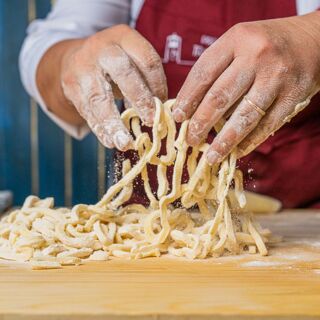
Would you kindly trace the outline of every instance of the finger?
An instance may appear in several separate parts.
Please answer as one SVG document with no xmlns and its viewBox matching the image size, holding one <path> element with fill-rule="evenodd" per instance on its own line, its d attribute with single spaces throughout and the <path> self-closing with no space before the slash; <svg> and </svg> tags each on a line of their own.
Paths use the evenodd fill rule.
<svg viewBox="0 0 320 320">
<path fill-rule="evenodd" d="M 124 96 L 136 110 L 139 116 L 146 125 L 150 126 L 152 125 L 155 111 L 155 103 L 153 97 L 153 95 L 135 66 L 124 50 L 117 45 L 113 45 L 105 48 L 102 55 L 100 56 L 99 61 L 100 66 L 103 72 L 111 78 L 119 88 Z"/>
<path fill-rule="evenodd" d="M 292 119 L 295 115 L 301 111 L 310 103 L 310 99 L 307 96 L 305 99 L 297 98 L 288 100 L 288 96 L 280 95 L 277 99 L 273 104 L 269 111 L 254 130 L 239 144 L 238 151 L 238 156 L 239 158 L 247 155 L 263 142 L 271 135 Z"/>
<path fill-rule="evenodd" d="M 128 130 L 121 120 L 119 112 L 116 105 L 112 91 L 112 87 L 110 83 L 106 81 L 103 75 L 98 76 L 96 71 L 94 77 L 86 75 L 80 78 L 80 82 L 81 94 L 84 100 L 84 107 L 82 107 L 82 112 L 90 127 L 101 143 L 105 146 L 111 148 L 115 146 L 121 151 L 125 151 L 131 146 L 132 138 Z"/>
<path fill-rule="evenodd" d="M 124 101 L 124 105 L 125 109 L 127 109 L 132 108 L 132 107 L 129 101 L 125 98 L 123 99 Z"/>
<path fill-rule="evenodd" d="M 212 143 L 207 152 L 207 159 L 210 164 L 213 164 L 222 161 L 246 136 L 256 127 L 263 116 L 262 113 L 268 109 L 274 100 L 279 89 L 278 87 L 272 87 L 266 90 L 267 87 L 265 83 L 257 81 L 249 91 L 247 95 L 240 103 L 238 107 L 227 122 L 225 124 Z"/>
<path fill-rule="evenodd" d="M 174 121 L 181 122 L 191 117 L 194 112 L 203 98 L 205 94 L 213 83 L 228 66 L 232 62 L 233 56 L 233 50 L 231 46 L 224 41 L 223 36 L 208 48 L 203 53 L 194 65 L 188 75 L 179 93 L 178 93 L 176 102 L 173 109 Z"/>
<path fill-rule="evenodd" d="M 240 97 L 233 106 L 228 109 L 223 118 L 226 120 L 230 118 L 233 113 L 239 105 L 243 97 L 241 97 L 241 99 Z"/>
<path fill-rule="evenodd" d="M 228 111 L 230 107 L 234 105 L 241 96 L 248 91 L 255 77 L 254 70 L 247 68 L 240 62 L 234 60 L 232 64 L 228 67 L 214 83 L 208 91 L 191 119 L 188 127 L 187 140 L 188 144 L 193 146 L 198 144 L 206 137 L 208 133 Z"/>
<path fill-rule="evenodd" d="M 157 97 L 164 102 L 168 99 L 168 93 L 166 77 L 163 68 L 160 56 L 158 54 L 151 44 L 135 30 L 131 29 L 127 36 L 122 38 L 119 44 L 132 60 L 135 64 L 145 80 L 153 95 Z"/>
</svg>

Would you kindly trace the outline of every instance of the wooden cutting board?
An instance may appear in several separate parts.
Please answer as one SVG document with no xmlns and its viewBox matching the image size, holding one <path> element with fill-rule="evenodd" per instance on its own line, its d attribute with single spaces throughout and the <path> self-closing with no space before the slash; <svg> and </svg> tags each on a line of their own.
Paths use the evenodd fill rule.
<svg viewBox="0 0 320 320">
<path fill-rule="evenodd" d="M 145 319 L 320 319 L 320 212 L 294 211 L 261 217 L 262 224 L 268 227 L 276 234 L 284 236 L 284 242 L 271 249 L 269 257 L 260 257 L 256 255 L 210 259 L 203 261 L 188 261 L 171 258 L 149 259 L 133 261 L 117 260 L 90 264 L 78 267 L 68 267 L 57 270 L 33 271 L 28 267 L 16 263 L 0 262 L 0 320 L 29 319 Z"/>
</svg>

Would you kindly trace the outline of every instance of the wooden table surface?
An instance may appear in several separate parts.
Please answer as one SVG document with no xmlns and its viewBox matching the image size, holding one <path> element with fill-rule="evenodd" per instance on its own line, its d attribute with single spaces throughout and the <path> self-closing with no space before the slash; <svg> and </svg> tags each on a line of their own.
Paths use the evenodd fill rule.
<svg viewBox="0 0 320 320">
<path fill-rule="evenodd" d="M 34 271 L 24 265 L 0 261 L 0 320 L 27 319 L 80 319 L 173 319 L 320 319 L 320 212 L 292 211 L 274 215 L 264 216 L 260 219 L 264 226 L 268 226 L 275 234 L 284 236 L 284 241 L 270 250 L 270 257 L 260 257 L 256 255 L 210 259 L 202 261 L 188 261 L 165 257 L 131 261 L 125 260 L 115 260 L 56 270 Z"/>
</svg>

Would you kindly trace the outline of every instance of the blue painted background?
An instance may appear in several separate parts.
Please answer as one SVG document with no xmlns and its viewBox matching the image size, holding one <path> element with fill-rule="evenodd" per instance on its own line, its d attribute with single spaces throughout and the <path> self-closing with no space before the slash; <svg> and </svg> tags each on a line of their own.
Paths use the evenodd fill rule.
<svg viewBox="0 0 320 320">
<path fill-rule="evenodd" d="M 51 1 L 47 0 L 0 0 L 0 190 L 8 189 L 14 192 L 14 204 L 19 206 L 32 191 L 32 186 L 35 182 L 31 172 L 31 118 L 30 99 L 24 90 L 21 83 L 18 68 L 18 57 L 21 45 L 23 41 L 28 23 L 28 16 L 31 1 L 35 4 L 37 18 L 45 17 L 51 6 Z M 39 186 L 39 197 L 54 196 L 58 205 L 66 205 L 66 193 L 71 194 L 72 203 L 94 203 L 98 198 L 98 165 L 106 167 L 106 178 L 110 167 L 112 169 L 112 153 L 107 151 L 105 164 L 98 163 L 98 143 L 93 135 L 89 135 L 82 141 L 76 141 L 72 139 L 71 145 L 72 159 L 70 172 L 65 171 L 65 143 L 69 139 L 64 132 L 48 119 L 44 113 L 38 108 L 38 137 L 37 150 L 38 163 L 37 172 L 38 178 L 36 182 Z M 66 177 L 71 177 L 72 186 L 71 190 L 65 190 L 70 186 L 66 181 Z M 110 184 L 106 180 L 106 185 Z"/>
</svg>

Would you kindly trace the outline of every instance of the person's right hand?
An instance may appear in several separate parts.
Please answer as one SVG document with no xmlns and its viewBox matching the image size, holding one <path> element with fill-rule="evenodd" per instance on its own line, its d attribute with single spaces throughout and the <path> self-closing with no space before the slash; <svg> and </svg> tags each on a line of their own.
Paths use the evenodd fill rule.
<svg viewBox="0 0 320 320">
<path fill-rule="evenodd" d="M 153 96 L 157 96 L 163 101 L 167 99 L 167 86 L 165 76 L 160 58 L 151 44 L 136 31 L 125 25 L 117 25 L 97 33 L 83 40 L 76 46 L 66 51 L 62 59 L 61 72 L 61 84 L 65 96 L 74 106 L 103 145 L 110 148 L 115 147 L 123 151 L 128 149 L 132 141 L 131 135 L 121 120 L 114 98 L 124 98 L 137 112 L 144 124 L 152 126 L 155 108 Z"/>
</svg>

